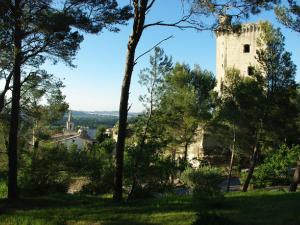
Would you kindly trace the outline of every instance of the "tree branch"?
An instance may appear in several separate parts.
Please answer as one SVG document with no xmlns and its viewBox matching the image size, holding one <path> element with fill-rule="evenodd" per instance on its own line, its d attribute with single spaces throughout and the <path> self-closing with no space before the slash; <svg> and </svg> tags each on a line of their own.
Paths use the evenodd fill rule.
<svg viewBox="0 0 300 225">
<path fill-rule="evenodd" d="M 127 112 L 129 112 L 132 106 L 132 105 L 131 103 L 128 107 Z"/>
<path fill-rule="evenodd" d="M 136 64 L 139 59 L 142 58 L 142 57 L 150 52 L 155 48 L 164 42 L 172 38 L 174 38 L 174 36 L 172 35 L 162 40 L 155 45 L 151 48 L 140 55 L 135 59 L 134 63 Z"/>
<path fill-rule="evenodd" d="M 149 27 L 156 26 L 165 26 L 178 28 L 182 30 L 187 29 L 194 29 L 198 31 L 211 30 L 211 28 L 206 28 L 202 25 L 193 20 L 191 20 L 191 18 L 194 13 L 192 10 L 189 14 L 184 16 L 179 20 L 173 23 L 166 23 L 163 21 L 159 21 L 152 23 L 144 25 L 144 29 Z"/>
<path fill-rule="evenodd" d="M 151 8 L 155 2 L 157 0 L 152 0 L 152 1 L 146 8 L 146 14 L 148 14 Z"/>
<path fill-rule="evenodd" d="M 2 92 L 0 94 L 0 112 L 2 112 L 2 111 L 5 106 L 5 96 L 7 92 L 10 88 L 9 84 L 10 84 L 11 79 L 13 75 L 13 72 L 10 72 L 10 73 L 6 79 L 4 88 Z"/>
</svg>

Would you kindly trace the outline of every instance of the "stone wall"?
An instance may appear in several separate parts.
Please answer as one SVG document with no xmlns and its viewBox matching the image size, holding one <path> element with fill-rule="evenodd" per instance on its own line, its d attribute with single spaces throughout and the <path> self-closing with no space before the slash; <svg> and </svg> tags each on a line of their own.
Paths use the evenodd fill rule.
<svg viewBox="0 0 300 225">
<path fill-rule="evenodd" d="M 240 33 L 220 32 L 216 32 L 216 68 L 217 86 L 217 90 L 220 90 L 222 82 L 224 81 L 225 71 L 229 68 L 235 68 L 239 70 L 243 76 L 248 76 L 248 67 L 257 65 L 256 56 L 256 51 L 259 47 L 257 44 L 257 39 L 260 34 L 260 29 L 259 24 L 252 23 L 250 24 L 243 24 Z M 245 45 L 249 45 L 249 52 L 245 52 Z"/>
</svg>

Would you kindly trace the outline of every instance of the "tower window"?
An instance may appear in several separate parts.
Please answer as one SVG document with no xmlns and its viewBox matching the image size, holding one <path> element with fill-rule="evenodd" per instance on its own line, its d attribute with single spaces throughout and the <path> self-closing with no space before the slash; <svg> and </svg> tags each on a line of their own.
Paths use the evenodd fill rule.
<svg viewBox="0 0 300 225">
<path fill-rule="evenodd" d="M 254 67 L 253 66 L 249 66 L 248 69 L 248 75 L 250 76 L 254 75 Z"/>
<path fill-rule="evenodd" d="M 249 53 L 250 51 L 250 45 L 249 44 L 245 44 L 244 47 L 244 53 Z"/>
</svg>

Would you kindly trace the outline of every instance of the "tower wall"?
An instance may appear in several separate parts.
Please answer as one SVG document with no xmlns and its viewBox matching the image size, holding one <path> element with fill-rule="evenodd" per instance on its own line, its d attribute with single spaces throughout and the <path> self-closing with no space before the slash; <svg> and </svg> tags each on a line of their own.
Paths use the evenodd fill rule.
<svg viewBox="0 0 300 225">
<path fill-rule="evenodd" d="M 240 33 L 216 32 L 216 69 L 217 85 L 218 83 L 217 89 L 220 90 L 222 82 L 223 82 L 226 70 L 233 67 L 241 71 L 241 75 L 245 76 L 249 75 L 248 67 L 257 65 L 256 54 L 257 49 L 259 48 L 257 44 L 257 39 L 260 34 L 260 29 L 259 24 L 243 24 Z M 245 51 L 247 48 L 247 46 L 245 50 L 245 45 L 249 45 L 249 52 Z"/>
</svg>

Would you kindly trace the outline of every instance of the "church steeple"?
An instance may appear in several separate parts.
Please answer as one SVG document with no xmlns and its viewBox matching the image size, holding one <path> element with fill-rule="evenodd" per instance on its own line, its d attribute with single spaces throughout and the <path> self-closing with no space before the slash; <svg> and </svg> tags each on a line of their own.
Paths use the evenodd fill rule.
<svg viewBox="0 0 300 225">
<path fill-rule="evenodd" d="M 68 118 L 66 125 L 66 131 L 70 132 L 73 131 L 74 131 L 74 123 L 72 121 L 72 112 L 70 109 L 69 113 Z"/>
<path fill-rule="evenodd" d="M 70 109 L 68 117 L 68 122 L 70 123 L 72 119 L 72 111 Z"/>
</svg>

